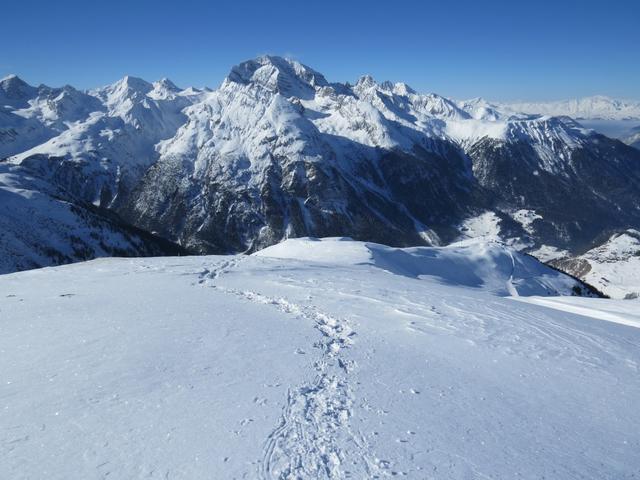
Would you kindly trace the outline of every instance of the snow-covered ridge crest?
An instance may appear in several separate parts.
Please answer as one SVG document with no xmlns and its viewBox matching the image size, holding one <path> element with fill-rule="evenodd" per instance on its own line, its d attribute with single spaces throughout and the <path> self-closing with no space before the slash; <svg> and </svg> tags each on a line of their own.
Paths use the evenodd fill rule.
<svg viewBox="0 0 640 480">
<path fill-rule="evenodd" d="M 347 238 L 299 238 L 290 239 L 257 252 L 255 256 L 344 265 L 370 265 L 395 274 L 417 279 L 425 277 L 446 284 L 469 288 L 481 288 L 501 296 L 562 295 L 592 295 L 579 282 L 559 272 L 546 267 L 532 257 L 524 255 L 505 245 L 495 242 L 471 239 L 444 247 L 393 248 L 369 242 L 357 242 Z"/>
<path fill-rule="evenodd" d="M 57 89 L 44 86 L 26 90 L 25 107 L 6 112 L 6 125 L 0 125 L 0 157 L 8 157 L 9 162 L 16 165 L 27 165 L 48 176 L 55 176 L 58 169 L 65 171 L 66 183 L 59 186 L 85 201 L 107 208 L 115 201 L 121 191 L 130 189 L 140 178 L 146 169 L 157 160 L 156 145 L 163 140 L 173 137 L 178 129 L 187 120 L 181 111 L 202 96 L 202 92 L 195 90 L 181 90 L 166 78 L 152 84 L 134 76 L 126 76 L 113 84 L 87 92 L 82 92 L 68 86 Z M 0 88 L 0 98 L 4 94 Z"/>
<path fill-rule="evenodd" d="M 266 55 L 235 65 L 217 92 L 222 92 L 215 100 L 223 111 L 232 108 L 233 96 L 239 93 L 238 86 L 245 87 L 243 96 L 249 95 L 257 99 L 262 95 L 279 94 L 303 109 L 300 113 L 322 133 L 341 136 L 369 146 L 387 148 L 398 148 L 409 151 L 417 144 L 424 148 L 426 139 L 440 139 L 462 144 L 468 144 L 484 136 L 513 142 L 524 137 L 539 138 L 539 123 L 547 120 L 542 117 L 517 115 L 510 111 L 501 111 L 497 105 L 479 105 L 479 101 L 457 102 L 436 94 L 420 94 L 404 83 L 376 82 L 371 76 L 365 75 L 353 86 L 346 84 L 330 84 L 322 74 L 297 61 L 280 57 Z M 173 116 L 187 106 L 200 102 L 211 102 L 206 93 L 191 89 L 181 90 L 166 78 L 153 83 L 132 76 L 126 76 L 113 84 L 92 91 L 74 103 L 89 105 L 75 110 L 84 112 L 84 119 L 93 111 L 107 110 L 110 116 L 119 117 L 137 128 L 154 129 L 154 122 L 166 122 L 166 114 L 153 112 L 162 103 L 161 111 L 170 106 Z M 39 91 L 14 77 L 7 77 L 2 84 L 7 88 L 0 88 L 0 100 L 4 97 L 23 107 L 30 103 L 38 103 Z M 32 113 L 31 118 L 42 120 L 45 115 Z M 164 129 L 159 139 L 167 139 L 168 130 Z M 61 124 L 68 120 L 59 114 Z M 71 121 L 83 120 L 77 114 Z M 516 128 L 511 128 L 514 120 L 519 122 Z M 96 105 L 94 98 L 98 99 L 102 105 Z"/>
<path fill-rule="evenodd" d="M 523 137 L 540 139 L 540 124 L 548 123 L 548 118 L 540 115 L 523 115 L 493 104 L 481 105 L 477 102 L 457 102 L 437 94 L 420 94 L 403 82 L 378 82 L 370 75 L 361 76 L 354 85 L 330 83 L 318 72 L 294 60 L 271 56 L 262 56 L 235 66 L 222 84 L 221 90 L 234 91 L 232 84 L 243 85 L 250 89 L 254 87 L 282 95 L 305 109 L 304 116 L 308 118 L 323 132 L 339 135 L 372 146 L 412 149 L 419 137 L 440 139 L 465 144 L 487 137 L 508 141 L 520 141 Z M 572 136 L 589 135 L 588 131 L 574 131 Z M 569 149 L 579 143 L 571 139 Z M 512 122 L 519 122 L 516 128 L 512 128 Z M 361 132 L 363 126 L 368 132 Z"/>
</svg>

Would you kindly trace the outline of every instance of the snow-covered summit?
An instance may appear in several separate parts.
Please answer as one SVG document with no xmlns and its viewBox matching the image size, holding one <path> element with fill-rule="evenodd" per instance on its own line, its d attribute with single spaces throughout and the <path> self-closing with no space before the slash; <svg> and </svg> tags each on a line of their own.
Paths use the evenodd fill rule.
<svg viewBox="0 0 640 480">
<path fill-rule="evenodd" d="M 95 91 L 101 94 L 103 91 L 106 96 L 114 94 L 119 95 L 124 95 L 138 93 L 147 94 L 153 87 L 152 83 L 135 76 L 125 75 L 124 77 L 112 84 Z"/>
<path fill-rule="evenodd" d="M 457 102 L 458 107 L 469 113 L 471 117 L 475 119 L 495 122 L 510 117 L 511 113 L 506 114 L 497 104 L 491 103 L 482 98 L 478 97 L 470 100 L 462 101 Z"/>
<path fill-rule="evenodd" d="M 329 85 L 323 75 L 297 61 L 276 56 L 265 55 L 240 63 L 232 68 L 225 82 L 233 82 L 241 84 L 253 83 L 273 92 L 277 92 L 287 97 L 307 98 L 312 95 L 315 88 Z"/>
<path fill-rule="evenodd" d="M 336 263 L 342 265 L 369 265 L 399 275 L 415 278 L 428 278 L 446 284 L 469 288 L 481 288 L 500 296 L 571 295 L 578 293 L 590 296 L 589 292 L 573 279 L 557 271 L 548 268 L 533 258 L 498 243 L 472 239 L 445 247 L 392 248 L 387 246 L 368 242 L 357 242 L 347 238 L 299 238 L 289 239 L 253 254 L 262 257 L 272 257 L 307 262 Z"/>
<path fill-rule="evenodd" d="M 173 99 L 182 92 L 182 89 L 176 86 L 172 81 L 167 78 L 164 78 L 152 83 L 153 89 L 146 95 L 157 100 L 162 100 Z"/>
<path fill-rule="evenodd" d="M 122 116 L 122 112 L 138 101 L 144 100 L 149 92 L 153 91 L 153 84 L 139 78 L 128 75 L 110 85 L 95 90 L 90 92 L 104 102 L 111 112 Z"/>
<path fill-rule="evenodd" d="M 171 80 L 165 77 L 164 77 L 159 80 L 153 83 L 154 88 L 160 88 L 176 92 L 180 91 L 181 89 L 174 84 Z"/>
<path fill-rule="evenodd" d="M 371 75 L 367 74 L 358 78 L 353 88 L 360 89 L 366 89 L 377 88 L 379 85 L 377 81 Z M 389 87 L 390 83 L 383 82 L 385 87 Z"/>
<path fill-rule="evenodd" d="M 8 107 L 13 108 L 23 108 L 28 106 L 28 101 L 37 94 L 37 89 L 23 81 L 23 80 L 16 75 L 12 74 L 5 77 L 0 80 L 0 108 L 4 108 Z"/>
</svg>

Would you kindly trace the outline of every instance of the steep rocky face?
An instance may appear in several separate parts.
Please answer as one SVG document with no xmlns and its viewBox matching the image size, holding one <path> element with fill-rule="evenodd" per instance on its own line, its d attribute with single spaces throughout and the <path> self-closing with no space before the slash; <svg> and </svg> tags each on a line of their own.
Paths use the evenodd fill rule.
<svg viewBox="0 0 640 480">
<path fill-rule="evenodd" d="M 319 74 L 297 63 L 266 57 L 234 68 L 222 87 L 200 103 L 184 110 L 189 119 L 174 137 L 160 145 L 160 160 L 151 167 L 134 192 L 130 203 L 119 212 L 131 222 L 171 238 L 199 251 L 256 250 L 288 237 L 344 235 L 396 245 L 411 245 L 438 242 L 438 230 L 445 232 L 467 212 L 472 181 L 469 162 L 459 147 L 447 139 L 428 138 L 371 108 L 369 99 L 386 97 L 366 78 L 352 89 L 346 86 L 333 87 Z"/>
<path fill-rule="evenodd" d="M 413 245 L 438 243 L 438 231 L 447 232 L 451 225 L 460 220 L 467 208 L 465 184 L 456 181 L 463 177 L 464 157 L 457 152 L 458 166 L 452 165 L 451 159 L 425 152 L 410 156 L 400 152 L 376 152 L 374 157 L 354 163 L 348 171 L 334 163 L 273 156 L 260 173 L 260 181 L 253 185 L 237 186 L 225 172 L 209 171 L 202 177 L 190 177 L 190 181 L 179 181 L 189 175 L 178 165 L 162 161 L 150 169 L 133 195 L 136 199 L 132 211 L 122 210 L 122 215 L 135 223 L 169 238 L 179 238 L 182 244 L 198 251 L 254 251 L 289 237 L 310 236 L 320 237 L 348 235 L 357 239 L 378 241 L 390 245 Z M 236 172 L 236 176 L 242 178 L 243 172 Z"/>
<path fill-rule="evenodd" d="M 0 274 L 33 268 L 56 265 L 108 256 L 141 256 L 178 255 L 186 253 L 184 249 L 167 241 L 125 224 L 110 212 L 81 202 L 71 203 L 64 200 L 65 192 L 58 190 L 49 183 L 30 175 L 23 167 L 0 164 Z"/>
<path fill-rule="evenodd" d="M 473 162 L 474 174 L 497 209 L 504 211 L 523 209 L 535 210 L 537 218 L 529 226 L 529 232 L 536 244 L 550 245 L 576 252 L 589 248 L 602 232 L 628 228 L 640 224 L 640 198 L 637 193 L 640 189 L 640 152 L 621 143 L 602 136 L 591 136 L 582 140 L 579 146 L 566 152 L 563 159 L 552 165 L 543 163 L 533 144 L 524 141 L 508 142 L 485 138 L 470 147 L 468 153 Z"/>
</svg>

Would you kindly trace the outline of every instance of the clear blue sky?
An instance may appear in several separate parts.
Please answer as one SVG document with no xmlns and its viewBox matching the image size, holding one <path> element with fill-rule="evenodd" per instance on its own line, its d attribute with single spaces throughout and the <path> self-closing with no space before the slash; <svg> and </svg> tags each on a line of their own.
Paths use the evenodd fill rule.
<svg viewBox="0 0 640 480">
<path fill-rule="evenodd" d="M 569 0 L 468 2 L 460 0 L 418 1 L 331 0 L 317 1 L 261 1 L 235 0 L 222 2 L 189 0 L 161 1 L 131 0 L 37 1 L 19 0 L 2 3 L 0 54 L 0 77 L 14 72 L 32 84 L 46 83 L 54 87 L 68 83 L 83 89 L 108 84 L 129 73 L 150 80 L 167 76 L 180 86 L 217 86 L 234 64 L 264 53 L 291 56 L 323 73 L 329 81 L 353 81 L 367 72 L 379 80 L 405 81 L 421 92 L 435 92 L 458 98 L 481 96 L 495 100 L 544 100 L 598 94 L 640 99 L 640 0 L 577 1 Z"/>
</svg>

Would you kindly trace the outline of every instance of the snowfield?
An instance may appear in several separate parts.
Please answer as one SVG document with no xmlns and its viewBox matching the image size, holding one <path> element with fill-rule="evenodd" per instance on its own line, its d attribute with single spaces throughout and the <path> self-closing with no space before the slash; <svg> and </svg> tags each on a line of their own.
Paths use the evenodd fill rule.
<svg viewBox="0 0 640 480">
<path fill-rule="evenodd" d="M 2 355 L 2 382 L 0 386 L 0 478 L 23 479 L 155 479 L 246 478 L 269 479 L 343 478 L 486 479 L 631 479 L 640 475 L 640 319 L 637 302 L 571 297 L 576 281 L 499 244 L 469 241 L 447 247 L 399 249 L 341 239 L 300 239 L 287 241 L 253 255 L 120 259 L 105 259 L 0 276 L 0 351 Z"/>
</svg>

